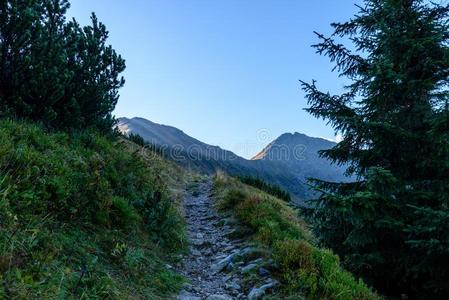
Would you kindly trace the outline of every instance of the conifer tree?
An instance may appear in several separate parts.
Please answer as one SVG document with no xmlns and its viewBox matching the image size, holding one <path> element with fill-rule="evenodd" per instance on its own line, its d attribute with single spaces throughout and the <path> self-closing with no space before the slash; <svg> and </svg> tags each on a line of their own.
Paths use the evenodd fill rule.
<svg viewBox="0 0 449 300">
<path fill-rule="evenodd" d="M 335 183 L 316 180 L 311 181 L 322 194 L 307 211 L 321 241 L 339 254 L 348 268 L 362 276 L 386 295 L 406 295 L 411 298 L 449 298 L 449 120 L 448 101 L 449 49 L 448 6 L 419 0 L 366 0 L 357 15 L 348 22 L 332 24 L 335 32 L 329 38 L 319 34 L 320 42 L 314 46 L 319 54 L 328 56 L 341 76 L 351 81 L 340 96 L 319 90 L 315 81 L 311 83 L 301 82 L 309 103 L 307 111 L 317 117 L 326 119 L 344 139 L 332 149 L 321 151 L 321 155 L 338 164 L 349 164 L 347 174 L 356 176 L 356 181 L 348 183 Z M 353 47 L 345 47 L 342 41 L 352 41 Z"/>
<path fill-rule="evenodd" d="M 92 25 L 81 27 L 75 20 L 67 21 L 65 15 L 70 6 L 68 0 L 0 0 L 0 116 L 24 118 L 41 122 L 51 128 L 62 129 L 77 129 L 92 127 L 107 131 L 111 130 L 113 122 L 112 112 L 118 100 L 118 90 L 124 85 L 124 79 L 119 75 L 125 70 L 125 62 L 107 42 L 108 33 L 104 25 L 92 14 Z"/>
</svg>

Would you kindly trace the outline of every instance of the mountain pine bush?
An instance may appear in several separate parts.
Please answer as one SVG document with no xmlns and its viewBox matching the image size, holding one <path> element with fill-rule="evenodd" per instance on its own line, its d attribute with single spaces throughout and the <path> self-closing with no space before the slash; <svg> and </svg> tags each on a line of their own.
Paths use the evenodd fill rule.
<svg viewBox="0 0 449 300">
<path fill-rule="evenodd" d="M 310 107 L 306 110 L 315 116 L 328 120 L 344 139 L 332 149 L 321 151 L 321 155 L 339 164 L 350 164 L 348 173 L 357 177 L 358 181 L 347 183 L 336 183 L 313 180 L 321 196 L 308 211 L 317 233 L 324 244 L 338 253 L 348 268 L 365 279 L 385 294 L 413 298 L 444 299 L 449 297 L 449 195 L 449 112 L 448 108 L 449 42 L 449 6 L 420 0 L 366 0 L 355 17 L 347 22 L 333 24 L 334 34 L 328 38 L 318 33 L 321 42 L 315 46 L 318 53 L 328 56 L 336 65 L 335 69 L 350 82 L 342 95 L 335 95 L 320 91 L 315 82 L 303 84 Z M 353 45 L 350 49 L 339 42 L 340 37 L 352 41 Z"/>
<path fill-rule="evenodd" d="M 108 34 L 106 28 L 93 13 L 91 25 L 82 27 L 74 20 L 66 21 L 66 13 L 70 5 L 68 0 L 38 0 L 24 1 L 7 0 L 0 3 L 0 117 L 17 117 L 41 122 L 50 128 L 63 129 L 82 129 L 91 127 L 110 132 L 113 122 L 112 112 L 119 98 L 118 91 L 124 84 L 124 79 L 119 75 L 125 70 L 125 62 L 107 42 Z"/>
<path fill-rule="evenodd" d="M 266 183 L 266 182 L 256 177 L 248 176 L 238 176 L 238 179 L 244 183 L 252 186 L 262 190 L 268 193 L 269 194 L 274 196 L 285 201 L 289 202 L 291 201 L 291 197 L 289 193 L 281 189 L 279 186 Z"/>
</svg>

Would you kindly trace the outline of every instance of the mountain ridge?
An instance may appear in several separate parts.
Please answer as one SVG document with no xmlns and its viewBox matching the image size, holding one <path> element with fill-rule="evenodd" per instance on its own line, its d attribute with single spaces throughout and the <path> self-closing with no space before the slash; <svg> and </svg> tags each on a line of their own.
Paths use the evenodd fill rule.
<svg viewBox="0 0 449 300">
<path fill-rule="evenodd" d="M 132 118 L 119 118 L 117 128 L 124 134 L 134 133 L 140 135 L 145 141 L 165 149 L 171 159 L 187 167 L 209 174 L 213 174 L 220 170 L 233 175 L 248 175 L 260 178 L 272 184 L 277 185 L 291 193 L 295 202 L 301 203 L 315 195 L 306 184 L 307 178 L 311 177 L 329 180 L 329 179 L 344 180 L 344 170 L 340 167 L 331 164 L 326 159 L 319 157 L 318 150 L 332 148 L 337 143 L 317 137 L 311 137 L 299 132 L 289 133 L 284 133 L 270 143 L 250 159 L 243 158 L 231 151 L 210 145 L 188 135 L 183 131 L 175 127 L 156 123 L 140 117 Z"/>
</svg>

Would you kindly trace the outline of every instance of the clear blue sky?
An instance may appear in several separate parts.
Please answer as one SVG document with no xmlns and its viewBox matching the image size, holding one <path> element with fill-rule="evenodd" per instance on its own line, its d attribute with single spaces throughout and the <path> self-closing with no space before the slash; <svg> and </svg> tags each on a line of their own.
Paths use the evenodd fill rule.
<svg viewBox="0 0 449 300">
<path fill-rule="evenodd" d="M 110 31 L 110 43 L 126 59 L 127 69 L 124 75 L 127 81 L 115 112 L 116 116 L 143 117 L 155 122 L 174 126 L 207 143 L 231 150 L 245 157 L 251 157 L 270 141 L 285 132 L 298 132 L 333 139 L 333 130 L 322 120 L 317 120 L 302 110 L 306 105 L 298 80 L 317 79 L 319 86 L 332 92 L 340 92 L 343 82 L 331 71 L 332 66 L 326 57 L 321 57 L 309 46 L 317 41 L 313 31 L 331 33 L 330 23 L 334 21 L 345 21 L 358 10 L 354 5 L 362 0 L 144 0 L 123 1 L 115 0 L 72 0 L 69 16 L 74 17 L 83 25 L 88 24 L 90 13 L 94 11 Z"/>
</svg>

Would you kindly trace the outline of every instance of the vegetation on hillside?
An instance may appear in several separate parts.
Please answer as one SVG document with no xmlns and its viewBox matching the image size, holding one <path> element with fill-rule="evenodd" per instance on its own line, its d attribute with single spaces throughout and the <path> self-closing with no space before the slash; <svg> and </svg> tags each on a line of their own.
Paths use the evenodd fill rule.
<svg viewBox="0 0 449 300">
<path fill-rule="evenodd" d="M 0 299 L 151 299 L 166 298 L 178 289 L 184 280 L 168 268 L 167 263 L 184 245 L 183 222 L 177 209 L 174 195 L 179 194 L 185 173 L 150 149 L 142 147 L 112 134 L 113 117 L 112 112 L 119 98 L 118 91 L 125 82 L 120 76 L 125 68 L 124 60 L 107 43 L 108 31 L 93 13 L 91 26 L 81 27 L 75 20 L 67 21 L 65 16 L 69 6 L 68 0 L 45 0 L 15 1 L 5 0 L 0 5 Z"/>
<path fill-rule="evenodd" d="M 279 187 L 275 185 L 269 184 L 262 180 L 256 177 L 248 176 L 238 176 L 237 178 L 242 182 L 257 188 L 269 194 L 285 201 L 289 202 L 291 201 L 291 197 L 289 193 L 283 190 Z"/>
<path fill-rule="evenodd" d="M 317 234 L 325 245 L 334 249 L 343 259 L 346 267 L 362 276 L 382 292 L 399 297 L 448 299 L 449 295 L 449 202 L 449 89 L 449 6 L 428 1 L 416 0 L 366 0 L 357 15 L 348 22 L 333 24 L 334 34 L 329 38 L 319 35 L 320 43 L 316 46 L 317 52 L 328 56 L 340 74 L 351 81 L 342 95 L 333 95 L 320 91 L 314 83 L 302 83 L 311 107 L 306 110 L 315 116 L 328 120 L 344 139 L 332 149 L 320 153 L 338 164 L 350 164 L 349 173 L 358 178 L 356 183 L 334 183 L 315 180 L 314 184 L 322 195 L 309 212 Z M 339 37 L 350 39 L 356 51 L 352 51 L 339 43 Z"/>
<path fill-rule="evenodd" d="M 105 137 L 92 132 L 84 132 L 76 134 L 48 133 L 41 127 L 23 122 L 2 120 L 0 127 L 0 298 L 39 299 L 71 298 L 154 299 L 165 297 L 176 290 L 182 282 L 181 278 L 165 267 L 167 259 L 182 247 L 184 240 L 183 225 L 171 195 L 159 174 L 171 168 L 171 164 L 164 164 L 160 157 L 142 156 L 140 151 L 130 151 L 130 145 L 124 144 L 119 140 Z M 177 169 L 172 172 L 182 174 Z"/>
<path fill-rule="evenodd" d="M 269 252 L 279 268 L 276 275 L 281 282 L 281 294 L 277 297 L 284 299 L 381 299 L 368 288 L 361 280 L 357 280 L 340 266 L 339 258 L 329 250 L 321 249 L 317 247 L 304 222 L 297 217 L 297 212 L 291 208 L 283 201 L 255 188 L 245 185 L 238 180 L 219 173 L 215 178 L 214 185 L 214 193 L 220 209 L 232 211 L 233 215 L 244 225 L 252 231 L 251 239 Z"/>
<path fill-rule="evenodd" d="M 82 27 L 74 20 L 67 21 L 65 16 L 70 4 L 67 0 L 36 0 L 24 1 L 6 0 L 0 2 L 0 117 L 18 117 L 41 122 L 50 128 L 65 129 L 94 127 L 106 131 L 110 131 L 113 123 L 112 113 L 119 98 L 118 91 L 124 84 L 124 79 L 119 75 L 125 70 L 125 62 L 107 42 L 108 34 L 106 28 L 93 13 L 91 25 Z"/>
<path fill-rule="evenodd" d="M 118 91 L 124 84 L 125 62 L 107 42 L 109 32 L 93 13 L 90 26 L 81 27 L 75 20 L 66 20 L 69 0 L 6 0 L 0 2 L 0 299 L 103 299 L 168 298 L 184 281 L 166 265 L 184 245 L 183 223 L 176 207 L 176 197 L 184 188 L 184 170 L 162 158 L 161 154 L 176 160 L 163 149 L 147 144 L 140 136 L 131 135 L 126 139 L 113 135 L 113 112 L 119 97 Z M 315 82 L 303 84 L 310 106 L 306 111 L 328 121 L 344 139 L 333 148 L 319 153 L 341 166 L 349 165 L 348 173 L 357 182 L 338 182 L 312 181 L 320 197 L 304 210 L 313 226 L 319 245 L 295 211 L 277 197 L 290 200 L 287 193 L 258 179 L 245 177 L 239 180 L 222 175 L 215 177 L 215 192 L 221 209 L 231 211 L 238 220 L 251 231 L 251 239 L 266 250 L 278 266 L 276 275 L 282 284 L 281 297 L 320 299 L 379 299 L 364 281 L 389 296 L 411 298 L 449 298 L 449 62 L 449 6 L 422 0 L 367 0 L 358 14 L 349 22 L 333 24 L 335 32 L 329 39 L 319 34 L 318 53 L 329 56 L 341 75 L 351 81 L 342 96 L 320 92 Z M 206 154 L 180 163 L 210 174 L 221 168 L 232 174 L 248 174 L 260 170 L 229 152 L 213 149 L 237 159 L 233 163 Z M 304 191 L 290 170 L 271 166 L 265 179 L 275 177 L 302 195 Z M 340 38 L 353 41 L 353 52 L 338 42 Z M 358 281 L 347 269 L 364 278 Z M 336 254 L 320 246 L 331 247 Z M 177 152 L 186 157 L 191 153 Z"/>
<path fill-rule="evenodd" d="M 147 151 L 154 152 L 160 155 L 165 156 L 169 159 L 169 157 L 164 149 L 148 142 L 144 140 L 144 138 L 138 134 L 132 133 L 124 137 L 127 138 L 127 139 L 140 146 L 145 148 Z"/>
</svg>

